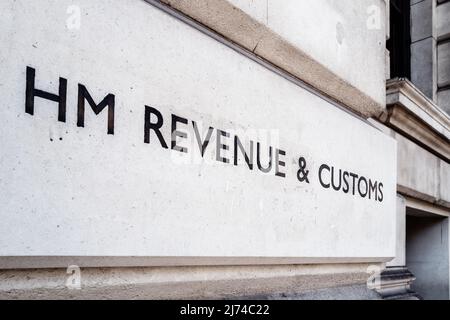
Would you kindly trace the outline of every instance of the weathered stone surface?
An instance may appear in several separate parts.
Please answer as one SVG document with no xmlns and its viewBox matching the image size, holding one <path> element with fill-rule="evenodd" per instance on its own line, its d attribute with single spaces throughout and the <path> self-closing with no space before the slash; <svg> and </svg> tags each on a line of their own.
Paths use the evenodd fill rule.
<svg viewBox="0 0 450 320">
<path fill-rule="evenodd" d="M 445 161 L 421 147 L 407 138 L 391 129 L 382 125 L 377 125 L 380 129 L 389 134 L 397 140 L 398 154 L 398 168 L 397 187 L 400 194 L 427 202 L 427 203 L 444 207 L 444 211 L 447 215 L 450 204 L 449 198 L 450 190 L 448 180 L 448 175 L 450 171 L 450 165 Z M 400 242 L 403 237 L 400 233 L 396 235 L 401 238 L 396 240 Z"/>
<path fill-rule="evenodd" d="M 436 201 L 439 197 L 439 192 L 440 170 L 439 165 L 440 161 L 437 157 L 400 135 L 396 133 L 396 138 L 398 142 L 398 184 L 414 192 L 423 196 L 425 200 L 431 200 Z"/>
<path fill-rule="evenodd" d="M 407 218 L 407 230 L 408 238 L 406 246 L 406 262 L 409 270 L 416 276 L 416 280 L 412 284 L 411 288 L 425 299 L 430 300 L 440 299 L 445 300 L 449 300 L 449 235 L 448 230 L 449 222 L 449 218 L 441 218 L 434 216 L 429 217 L 411 216 L 415 213 L 413 212 Z"/>
<path fill-rule="evenodd" d="M 385 15 L 386 4 L 381 0 L 370 0 L 370 4 L 348 0 L 331 3 L 322 0 L 311 3 L 293 1 L 280 3 L 276 1 L 270 2 L 268 6 L 262 1 L 252 6 L 243 1 L 207 0 L 188 1 L 180 0 L 161 0 L 164 2 L 215 31 L 318 89 L 357 113 L 367 117 L 379 114 L 385 107 L 385 91 L 384 87 L 385 75 L 385 31 Z M 377 25 L 370 28 L 366 25 L 369 18 L 368 8 L 371 8 Z M 362 76 L 358 70 L 369 69 L 373 71 Z M 323 23 L 320 28 L 310 29 L 317 25 L 318 17 Z M 316 37 L 301 36 L 312 31 Z M 365 52 L 361 51 L 363 47 L 360 43 L 371 44 L 364 47 Z M 310 13 L 321 8 L 317 15 Z M 322 45 L 331 46 L 324 50 Z M 355 10 L 361 15 L 354 15 Z M 348 63 L 354 67 L 348 68 Z M 317 42 L 317 38 L 323 39 Z"/>
<path fill-rule="evenodd" d="M 341 286 L 315 290 L 302 293 L 300 292 L 290 292 L 278 294 L 265 295 L 245 297 L 246 299 L 257 300 L 261 299 L 280 300 L 380 300 L 383 298 L 375 291 L 370 289 L 365 285 L 355 285 L 351 286 Z"/>
<path fill-rule="evenodd" d="M 446 90 L 442 90 L 438 91 L 437 96 L 438 94 L 438 104 L 446 113 L 450 115 L 450 89 Z"/>
<path fill-rule="evenodd" d="M 411 40 L 413 43 L 430 37 L 434 37 L 435 33 L 435 25 L 433 21 L 435 6 L 435 0 L 425 0 L 415 3 L 413 3 L 411 7 Z"/>
<path fill-rule="evenodd" d="M 379 128 L 397 140 L 398 166 L 398 175 L 397 180 L 399 192 L 404 195 L 449 208 L 450 204 L 448 200 L 450 193 L 447 176 L 450 171 L 450 166 L 448 162 L 450 158 L 450 117 L 436 105 L 428 99 L 407 80 L 403 79 L 395 79 L 388 81 L 387 90 L 388 112 L 380 117 L 380 120 L 388 126 L 378 125 Z"/>
<path fill-rule="evenodd" d="M 405 79 L 393 79 L 388 81 L 387 86 L 387 102 L 388 108 L 387 112 L 379 117 L 381 121 L 398 130 L 408 135 L 433 152 L 441 155 L 442 159 L 450 159 L 450 116 L 428 98 L 409 81 Z"/>
</svg>

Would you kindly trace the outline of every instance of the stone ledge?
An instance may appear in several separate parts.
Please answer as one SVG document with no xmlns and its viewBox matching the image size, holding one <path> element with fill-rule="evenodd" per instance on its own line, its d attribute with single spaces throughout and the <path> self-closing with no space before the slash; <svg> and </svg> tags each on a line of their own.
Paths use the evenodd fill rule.
<svg viewBox="0 0 450 320">
<path fill-rule="evenodd" d="M 271 296 L 297 294 L 327 288 L 358 285 L 364 285 L 369 276 L 366 272 L 368 265 L 360 264 L 356 265 L 344 265 L 322 266 L 318 265 L 304 266 L 258 266 L 236 267 L 210 267 L 144 268 L 91 268 L 81 269 L 80 276 L 80 289 L 66 287 L 66 283 L 71 275 L 67 273 L 65 269 L 36 269 L 0 271 L 0 299 L 230 299 L 249 296 Z"/>
<path fill-rule="evenodd" d="M 377 115 L 384 111 L 385 107 L 334 73 L 301 50 L 282 38 L 273 31 L 227 1 L 223 0 L 198 0 L 194 1 L 176 0 L 144 0 L 169 13 L 173 12 L 186 16 L 227 40 L 254 54 L 314 88 L 322 94 L 336 101 L 353 112 L 366 118 Z"/>
<path fill-rule="evenodd" d="M 405 186 L 399 183 L 397 186 L 397 191 L 402 195 L 416 200 L 435 205 L 436 206 L 432 208 L 428 208 L 429 211 L 434 212 L 439 212 L 441 216 L 446 214 L 444 213 L 447 212 L 450 207 L 450 202 L 446 200 L 445 195 L 443 195 L 439 189 L 436 194 L 432 195 L 417 191 L 413 188 Z M 439 181 L 442 179 L 439 175 L 438 180 Z"/>
<path fill-rule="evenodd" d="M 404 190 L 407 188 L 402 188 L 404 189 L 399 191 L 405 194 L 409 193 L 414 195 L 412 196 L 405 195 L 406 206 L 415 210 L 413 211 L 417 216 L 428 217 L 432 216 L 433 217 L 439 216 L 446 217 L 450 217 L 450 203 L 444 200 L 430 202 L 430 201 L 421 200 L 421 196 L 415 196 L 414 192 L 410 190 Z"/>
<path fill-rule="evenodd" d="M 387 110 L 378 116 L 378 119 L 389 127 L 396 129 L 417 142 L 426 149 L 437 155 L 446 162 L 450 162 L 450 117 L 417 89 L 408 79 L 392 79 L 387 82 Z"/>
<path fill-rule="evenodd" d="M 397 181 L 397 191 L 408 200 L 422 201 L 420 207 L 425 208 L 426 211 L 435 212 L 439 212 L 447 216 L 448 209 L 450 208 L 450 178 L 450 164 L 441 158 L 443 157 L 431 152 L 428 145 L 426 149 L 423 144 L 417 143 L 412 139 L 404 134 L 401 129 L 397 129 L 392 125 L 388 126 L 375 119 L 370 119 L 369 122 L 377 128 L 397 141 L 398 172 Z M 433 179 L 422 179 L 423 174 Z"/>
<path fill-rule="evenodd" d="M 293 265 L 311 265 L 356 264 L 360 263 L 375 264 L 387 262 L 393 257 L 303 257 L 296 258 L 282 257 L 194 257 L 153 257 L 119 256 L 0 256 L 0 269 L 24 269 L 39 268 L 43 269 L 50 268 L 66 268 L 67 266 L 74 265 L 85 268 L 108 267 L 178 267 L 205 266 L 247 266 L 251 265 L 255 266 L 274 265 L 280 266 Z"/>
</svg>

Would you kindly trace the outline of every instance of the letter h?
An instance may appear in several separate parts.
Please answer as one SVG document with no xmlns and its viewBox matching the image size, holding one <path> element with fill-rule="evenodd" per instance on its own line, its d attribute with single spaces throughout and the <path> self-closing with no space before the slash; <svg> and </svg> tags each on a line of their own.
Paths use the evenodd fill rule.
<svg viewBox="0 0 450 320">
<path fill-rule="evenodd" d="M 66 122 L 66 107 L 67 85 L 67 80 L 63 78 L 59 77 L 59 95 L 54 94 L 41 90 L 35 88 L 35 69 L 27 66 L 26 73 L 26 93 L 25 112 L 31 115 L 34 115 L 34 98 L 38 97 L 52 101 L 58 102 L 58 121 L 62 122 Z"/>
</svg>

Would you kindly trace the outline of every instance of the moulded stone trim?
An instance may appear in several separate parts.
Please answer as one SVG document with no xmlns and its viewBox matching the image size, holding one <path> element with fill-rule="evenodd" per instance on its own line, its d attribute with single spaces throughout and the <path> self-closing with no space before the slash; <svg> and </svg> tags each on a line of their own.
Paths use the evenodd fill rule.
<svg viewBox="0 0 450 320">
<path fill-rule="evenodd" d="M 107 267 L 155 267 L 182 266 L 186 267 L 191 266 L 215 266 L 278 265 L 311 265 L 318 264 L 323 265 L 342 264 L 347 263 L 351 264 L 360 263 L 384 263 L 391 260 L 393 257 L 313 257 L 297 258 L 275 257 L 268 258 L 258 257 L 185 257 L 178 256 L 168 257 L 122 256 L 118 257 L 98 256 L 0 256 L 0 269 L 18 269 L 41 268 L 62 268 L 71 265 L 76 265 L 84 268 Z"/>
<path fill-rule="evenodd" d="M 405 267 L 401 266 L 399 267 L 391 267 L 386 269 L 381 273 L 379 286 L 376 290 L 384 299 L 389 300 L 393 299 L 410 300 L 419 300 L 420 298 L 415 292 L 411 290 L 411 284 L 417 278 Z"/>
<path fill-rule="evenodd" d="M 390 127 L 397 129 L 413 138 L 428 150 L 438 155 L 448 163 L 450 159 L 450 118 L 447 114 L 424 95 L 407 79 L 392 79 L 387 82 L 387 110 L 377 118 Z"/>
<path fill-rule="evenodd" d="M 442 2 L 444 3 L 440 3 L 437 7 L 437 35 L 439 40 L 450 38 L 450 18 L 449 20 L 450 12 L 450 2 Z"/>
<path fill-rule="evenodd" d="M 351 111 L 366 118 L 378 115 L 385 110 L 385 106 L 381 104 L 337 75 L 300 49 L 281 37 L 266 26 L 257 21 L 249 15 L 225 0 L 198 0 L 194 1 L 176 0 L 145 0 L 149 3 L 158 6 L 165 6 L 192 19 L 228 40 L 255 54 L 293 76 L 303 81 L 328 97 L 340 103 Z"/>
</svg>

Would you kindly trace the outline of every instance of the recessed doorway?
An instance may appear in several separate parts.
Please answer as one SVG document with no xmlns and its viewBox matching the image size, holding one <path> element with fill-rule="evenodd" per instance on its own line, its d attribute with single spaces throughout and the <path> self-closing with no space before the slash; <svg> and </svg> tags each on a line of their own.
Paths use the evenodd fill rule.
<svg viewBox="0 0 450 320">
<path fill-rule="evenodd" d="M 449 300 L 449 249 L 448 218 L 443 217 L 419 210 L 411 208 L 407 208 L 406 225 L 406 263 L 409 270 L 415 275 L 416 279 L 412 285 L 412 289 L 421 296 L 425 300 Z"/>
</svg>

